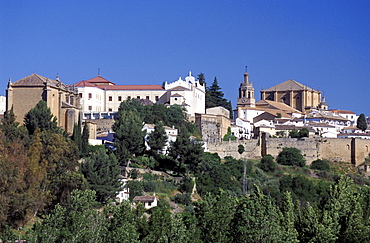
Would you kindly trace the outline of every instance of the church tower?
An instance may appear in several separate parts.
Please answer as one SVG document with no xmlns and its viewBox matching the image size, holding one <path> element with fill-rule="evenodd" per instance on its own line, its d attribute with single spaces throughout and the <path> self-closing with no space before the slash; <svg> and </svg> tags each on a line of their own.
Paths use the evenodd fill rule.
<svg viewBox="0 0 370 243">
<path fill-rule="evenodd" d="M 251 82 L 249 82 L 249 75 L 247 71 L 244 74 L 244 82 L 240 84 L 239 91 L 239 96 L 237 102 L 237 108 L 242 107 L 255 107 L 255 101 L 254 90 L 253 86 Z"/>
</svg>

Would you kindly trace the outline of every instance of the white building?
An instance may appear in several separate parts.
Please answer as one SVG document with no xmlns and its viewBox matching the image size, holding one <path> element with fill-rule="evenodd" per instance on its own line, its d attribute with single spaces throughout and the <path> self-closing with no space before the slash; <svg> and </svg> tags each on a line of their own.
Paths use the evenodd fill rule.
<svg viewBox="0 0 370 243">
<path fill-rule="evenodd" d="M 3 115 L 5 113 L 6 109 L 6 96 L 0 95 L 0 115 Z"/>
<path fill-rule="evenodd" d="M 147 100 L 153 103 L 157 103 L 171 105 L 179 105 L 185 107 L 189 116 L 194 116 L 195 113 L 205 113 L 205 86 L 200 84 L 198 80 L 190 74 L 183 81 L 181 77 L 176 81 L 169 83 L 165 82 L 165 87 L 158 85 L 118 85 L 100 76 L 100 75 L 91 79 L 81 81 L 73 85 L 78 91 L 81 101 L 82 111 L 84 115 L 84 119 L 90 119 L 113 118 L 114 113 L 117 112 L 121 102 L 130 98 L 133 99 L 138 99 Z"/>
<path fill-rule="evenodd" d="M 236 138 L 240 140 L 244 140 L 251 139 L 253 136 L 253 124 L 249 121 L 245 119 L 241 118 L 237 118 L 235 121 L 235 124 L 231 125 L 231 132 Z"/>
<path fill-rule="evenodd" d="M 123 190 L 119 191 L 116 197 L 117 197 L 117 201 L 120 202 L 124 201 L 125 200 L 127 201 L 129 198 L 129 188 L 126 187 L 127 183 L 128 180 L 124 178 L 122 180 L 121 178 L 122 189 Z"/>
<path fill-rule="evenodd" d="M 198 80 L 196 80 L 192 75 L 190 71 L 189 74 L 183 81 L 181 77 L 176 81 L 169 83 L 165 82 L 165 89 L 167 93 L 168 100 L 170 105 L 176 104 L 182 106 L 186 108 L 189 115 L 193 116 L 197 113 L 205 114 L 205 85 L 201 85 Z"/>
</svg>

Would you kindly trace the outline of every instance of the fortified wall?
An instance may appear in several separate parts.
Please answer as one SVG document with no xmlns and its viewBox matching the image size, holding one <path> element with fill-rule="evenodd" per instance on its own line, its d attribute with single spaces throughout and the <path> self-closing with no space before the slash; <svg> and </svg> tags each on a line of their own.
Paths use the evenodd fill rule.
<svg viewBox="0 0 370 243">
<path fill-rule="evenodd" d="M 106 132 L 107 132 L 112 129 L 112 127 L 115 121 L 114 119 L 84 119 L 84 122 L 93 123 L 91 124 L 96 124 L 96 127 L 97 133 Z"/>
<path fill-rule="evenodd" d="M 306 162 L 309 166 L 315 159 L 325 159 L 331 161 L 345 162 L 357 166 L 363 163 L 365 159 L 370 156 L 370 140 L 345 138 L 341 139 L 329 138 L 308 138 L 304 139 L 284 138 L 267 138 L 263 135 L 260 139 L 256 139 L 240 141 L 230 141 L 214 143 L 209 143 L 208 146 L 209 151 L 213 153 L 218 153 L 220 157 L 231 156 L 235 158 L 241 158 L 238 152 L 238 145 L 242 144 L 245 148 L 245 151 L 242 156 L 251 159 L 258 159 L 267 154 L 270 154 L 276 158 L 284 147 L 293 147 L 299 149 L 306 160 Z"/>
</svg>

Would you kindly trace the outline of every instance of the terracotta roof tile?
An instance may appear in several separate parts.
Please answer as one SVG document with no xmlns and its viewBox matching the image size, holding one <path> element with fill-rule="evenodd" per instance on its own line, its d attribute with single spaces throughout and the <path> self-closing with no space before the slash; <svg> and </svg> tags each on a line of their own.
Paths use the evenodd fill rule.
<svg viewBox="0 0 370 243">
<path fill-rule="evenodd" d="M 262 91 L 279 91 L 296 90 L 303 90 L 314 91 L 314 89 L 310 88 L 291 79 L 288 80 L 284 82 L 267 89 Z"/>
</svg>

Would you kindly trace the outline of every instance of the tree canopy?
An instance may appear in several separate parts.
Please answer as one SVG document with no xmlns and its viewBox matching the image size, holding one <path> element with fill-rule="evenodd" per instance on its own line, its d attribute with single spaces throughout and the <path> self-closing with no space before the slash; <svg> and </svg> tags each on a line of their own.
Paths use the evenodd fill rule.
<svg viewBox="0 0 370 243">
<path fill-rule="evenodd" d="M 362 115 L 361 113 L 357 120 L 357 128 L 362 129 L 360 130 L 364 131 L 366 130 L 368 126 L 366 120 L 365 116 L 362 112 Z"/>
</svg>

